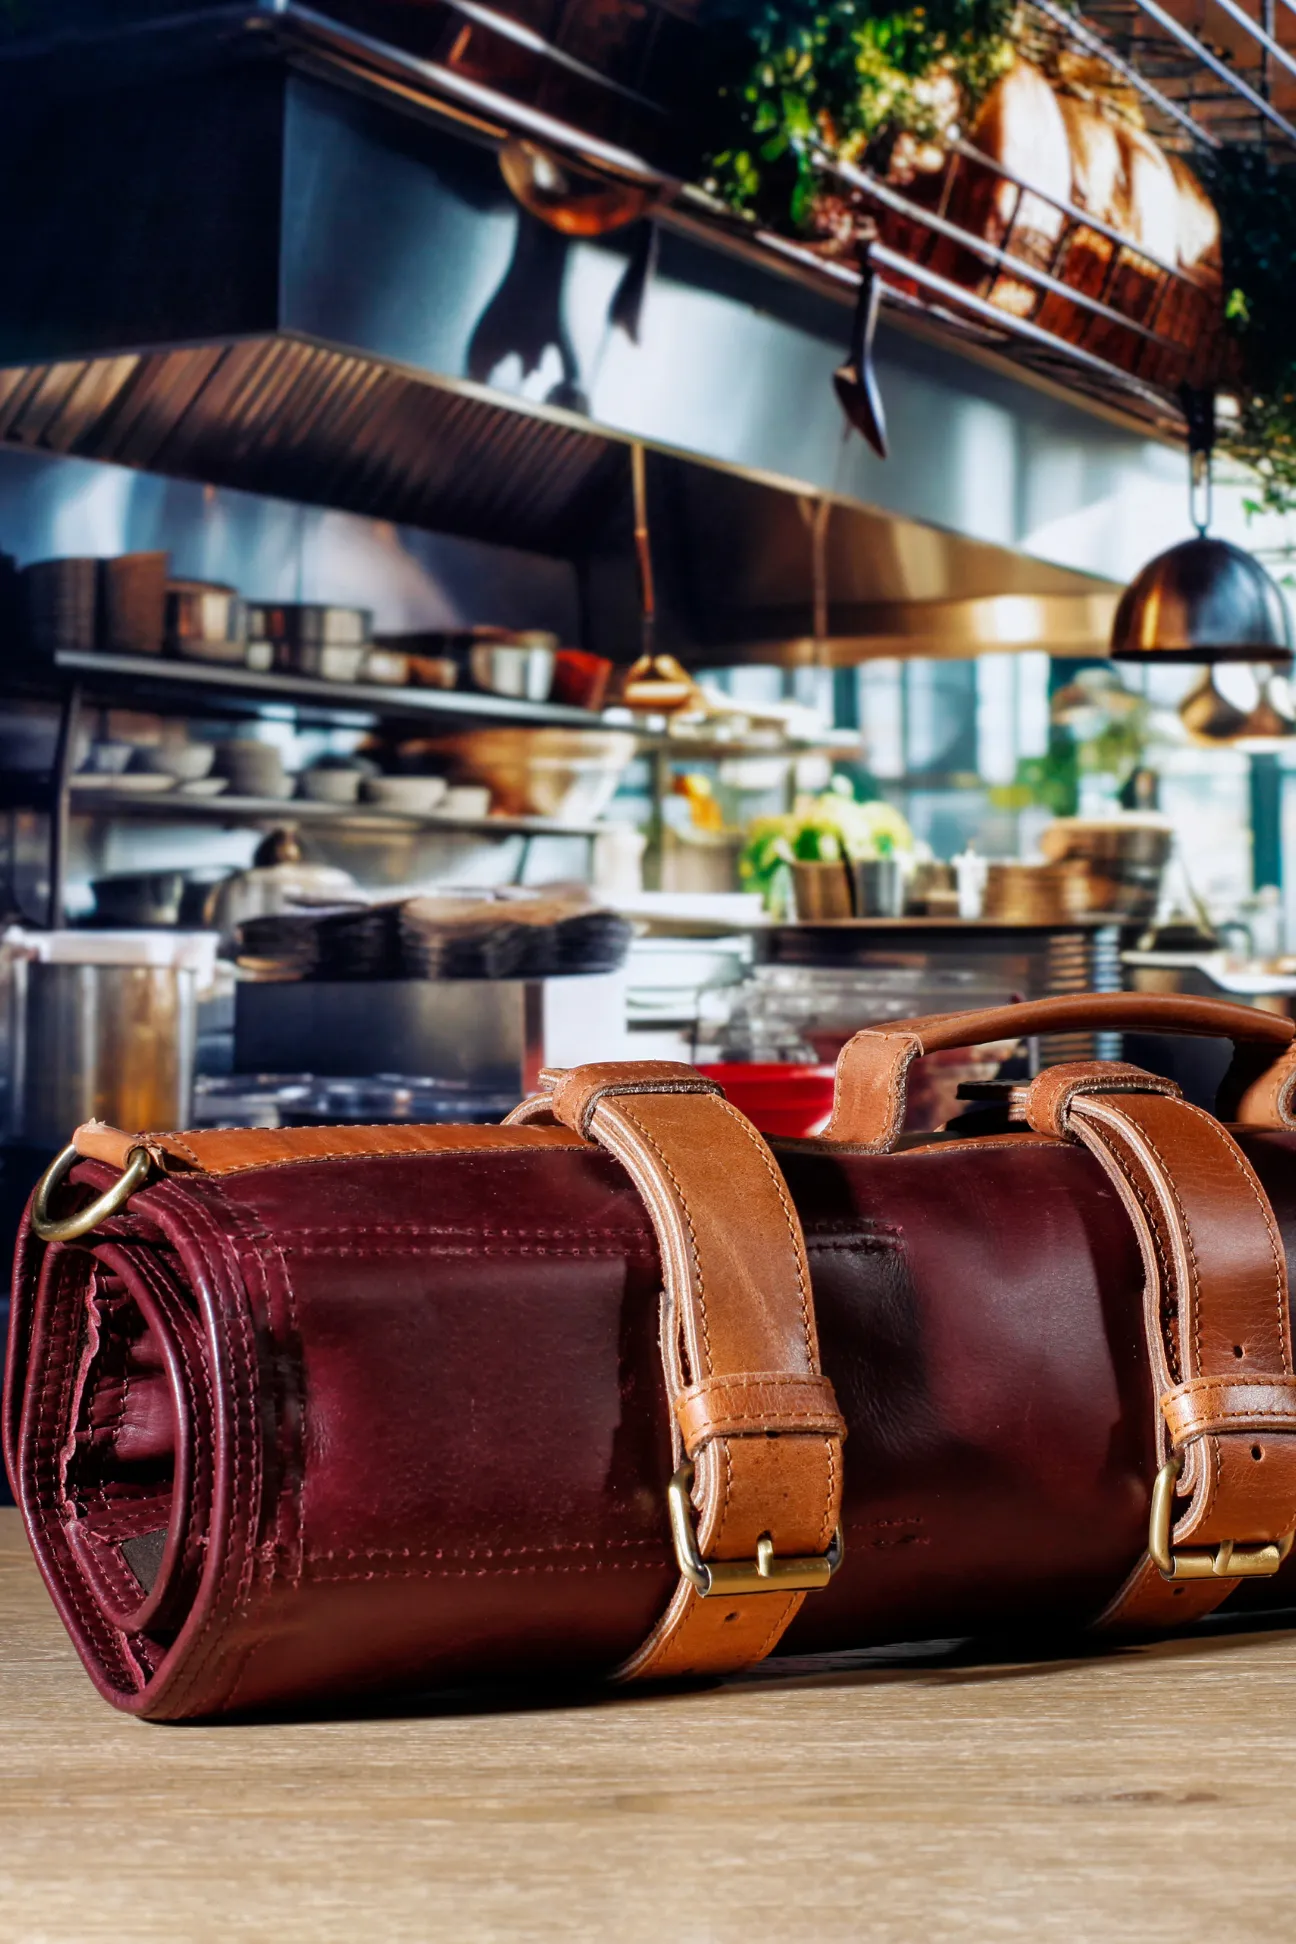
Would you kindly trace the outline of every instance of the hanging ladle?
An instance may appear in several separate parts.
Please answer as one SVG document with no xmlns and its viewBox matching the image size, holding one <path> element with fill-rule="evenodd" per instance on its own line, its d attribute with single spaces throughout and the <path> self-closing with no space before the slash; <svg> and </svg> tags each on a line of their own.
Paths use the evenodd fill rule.
<svg viewBox="0 0 1296 1944">
<path fill-rule="evenodd" d="M 873 347 L 881 296 L 881 282 L 871 258 L 873 237 L 864 238 L 859 249 L 860 287 L 853 321 L 849 360 L 834 371 L 833 380 L 836 393 L 847 419 L 881 458 L 888 457 L 885 410 L 873 363 Z"/>
</svg>

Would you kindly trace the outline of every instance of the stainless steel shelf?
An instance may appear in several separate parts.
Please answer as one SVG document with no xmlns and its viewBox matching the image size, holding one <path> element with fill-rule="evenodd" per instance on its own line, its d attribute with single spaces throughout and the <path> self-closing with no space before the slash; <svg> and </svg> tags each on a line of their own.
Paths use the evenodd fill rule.
<svg viewBox="0 0 1296 1944">
<path fill-rule="evenodd" d="M 103 788 L 81 788 L 71 783 L 71 815 L 91 817 L 165 817 L 175 821 L 198 820 L 236 825 L 242 823 L 313 823 L 344 824 L 393 833 L 413 829 L 504 836 L 511 835 L 594 838 L 607 826 L 596 821 L 563 821 L 536 816 L 489 815 L 482 818 L 463 818 L 431 812 L 420 816 L 372 806 L 337 806 L 299 798 L 260 798 L 226 795 L 204 798 L 187 796 L 176 790 L 143 795 Z"/>
<path fill-rule="evenodd" d="M 127 686 L 132 697 L 165 693 L 211 709 L 216 703 L 289 704 L 321 716 L 368 716 L 425 720 L 439 717 L 454 726 L 469 723 L 592 729 L 616 728 L 595 713 L 551 703 L 536 703 L 476 692 L 333 682 L 315 678 L 162 657 L 121 655 L 66 649 L 55 653 L 52 664 L 58 673 L 79 679 L 88 699 L 102 694 L 116 696 Z"/>
</svg>

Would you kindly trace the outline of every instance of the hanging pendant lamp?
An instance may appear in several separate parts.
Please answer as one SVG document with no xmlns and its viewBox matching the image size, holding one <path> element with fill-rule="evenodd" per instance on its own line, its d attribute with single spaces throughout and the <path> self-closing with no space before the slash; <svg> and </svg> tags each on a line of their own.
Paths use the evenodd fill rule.
<svg viewBox="0 0 1296 1944">
<path fill-rule="evenodd" d="M 1184 389 L 1181 395 L 1189 427 L 1190 511 L 1197 535 L 1159 554 L 1143 568 L 1126 589 L 1118 605 L 1111 640 L 1111 657 L 1119 662 L 1212 664 L 1233 661 L 1291 667 L 1292 641 L 1287 605 L 1276 583 L 1259 562 L 1245 550 L 1208 534 L 1211 512 L 1211 457 L 1215 431 L 1214 394 Z"/>
</svg>

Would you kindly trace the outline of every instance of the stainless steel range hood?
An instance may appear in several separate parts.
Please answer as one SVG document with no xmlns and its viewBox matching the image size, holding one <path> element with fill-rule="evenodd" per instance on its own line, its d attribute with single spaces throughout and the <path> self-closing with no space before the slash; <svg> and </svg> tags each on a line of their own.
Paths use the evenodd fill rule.
<svg viewBox="0 0 1296 1944">
<path fill-rule="evenodd" d="M 270 12 L 217 12 L 74 60 L 68 47 L 0 60 L 0 166 L 26 189 L 0 212 L 0 243 L 9 272 L 0 304 L 0 441 L 221 483 L 570 557 L 585 574 L 590 643 L 624 659 L 637 647 L 629 447 L 649 447 L 649 502 L 662 600 L 658 641 L 694 661 L 849 661 L 869 654 L 966 653 L 1012 646 L 1101 653 L 1116 589 L 1108 579 L 1028 556 L 1016 546 L 1035 468 L 1060 441 L 1083 456 L 1090 482 L 1146 448 L 1146 434 L 914 333 L 885 327 L 879 359 L 895 453 L 885 468 L 843 431 L 829 381 L 850 322 L 842 302 L 736 256 L 664 214 L 660 261 L 635 340 L 612 319 L 637 232 L 575 244 L 522 215 L 505 191 L 494 156 L 501 130 L 483 112 L 433 97 L 359 38 L 283 5 Z M 815 599 L 814 501 L 832 502 L 822 533 L 820 600 Z"/>
</svg>

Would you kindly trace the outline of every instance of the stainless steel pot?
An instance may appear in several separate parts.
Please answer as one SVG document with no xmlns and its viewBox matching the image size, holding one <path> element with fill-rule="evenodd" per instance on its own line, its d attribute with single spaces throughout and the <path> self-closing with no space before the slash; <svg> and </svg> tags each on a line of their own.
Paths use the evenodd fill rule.
<svg viewBox="0 0 1296 1944">
<path fill-rule="evenodd" d="M 75 1127 L 91 1118 L 136 1131 L 162 1131 L 190 1124 L 197 1016 L 196 973 L 190 968 L 29 962 L 20 967 L 16 987 L 21 1024 L 18 1115 L 22 1138 L 43 1147 L 62 1147 Z"/>
<path fill-rule="evenodd" d="M 551 637 L 548 642 L 476 643 L 469 651 L 469 670 L 473 684 L 480 690 L 539 703 L 548 699 L 553 685 L 556 662 L 556 642 Z"/>
</svg>

